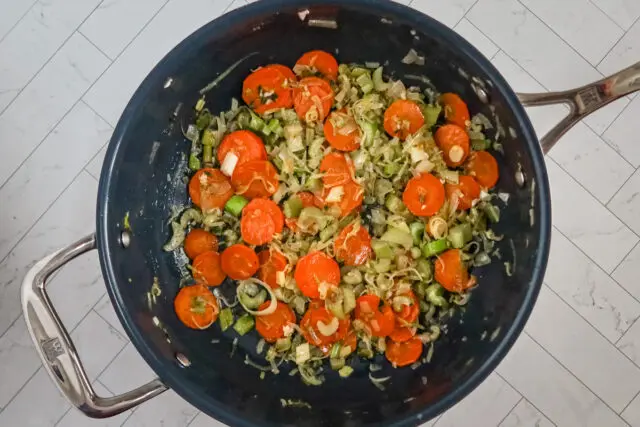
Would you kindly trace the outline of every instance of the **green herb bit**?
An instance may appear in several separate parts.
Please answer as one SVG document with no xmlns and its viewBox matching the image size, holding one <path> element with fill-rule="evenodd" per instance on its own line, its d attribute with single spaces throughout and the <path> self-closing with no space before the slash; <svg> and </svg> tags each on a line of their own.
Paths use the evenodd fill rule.
<svg viewBox="0 0 640 427">
<path fill-rule="evenodd" d="M 248 200 L 242 196 L 238 195 L 233 195 L 227 202 L 224 207 L 225 211 L 236 217 L 240 216 L 243 209 L 248 203 Z"/>
</svg>

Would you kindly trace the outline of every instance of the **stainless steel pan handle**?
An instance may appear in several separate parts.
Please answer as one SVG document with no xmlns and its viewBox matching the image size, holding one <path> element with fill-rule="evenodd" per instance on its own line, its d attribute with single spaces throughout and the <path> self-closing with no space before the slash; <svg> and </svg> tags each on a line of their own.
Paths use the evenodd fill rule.
<svg viewBox="0 0 640 427">
<path fill-rule="evenodd" d="M 519 99 L 524 106 L 541 106 L 553 104 L 567 104 L 570 109 L 569 115 L 565 117 L 540 140 L 543 152 L 547 153 L 563 135 L 577 123 L 591 113 L 620 98 L 636 91 L 640 90 L 640 62 L 639 62 L 617 73 L 591 84 L 567 91 L 530 94 L 518 94 Z"/>
<path fill-rule="evenodd" d="M 91 385 L 71 338 L 52 305 L 45 288 L 50 275 L 76 257 L 96 248 L 95 234 L 91 234 L 37 262 L 29 271 L 23 281 L 21 292 L 23 313 L 28 329 L 45 368 L 54 382 L 68 401 L 88 416 L 95 418 L 104 418 L 114 416 L 146 401 L 168 389 L 158 378 L 136 389 L 120 395 L 105 398 L 97 396 Z"/>
</svg>

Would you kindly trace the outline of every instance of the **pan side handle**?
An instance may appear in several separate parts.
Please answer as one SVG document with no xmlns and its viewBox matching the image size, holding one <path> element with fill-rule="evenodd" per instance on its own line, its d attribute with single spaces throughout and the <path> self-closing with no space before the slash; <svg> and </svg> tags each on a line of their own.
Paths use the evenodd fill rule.
<svg viewBox="0 0 640 427">
<path fill-rule="evenodd" d="M 142 403 L 164 392 L 167 388 L 158 378 L 138 388 L 120 395 L 105 398 L 96 395 L 69 334 L 61 321 L 46 292 L 47 279 L 56 271 L 76 257 L 96 248 L 95 234 L 91 234 L 37 262 L 29 271 L 22 282 L 21 295 L 23 313 L 29 332 L 45 368 L 52 379 L 67 400 L 86 415 L 93 418 L 107 418 L 118 414 Z"/>
<path fill-rule="evenodd" d="M 543 152 L 547 153 L 564 134 L 578 122 L 593 112 L 618 99 L 633 92 L 640 90 L 640 62 L 639 62 L 619 72 L 595 82 L 575 89 L 559 92 L 537 93 L 532 94 L 526 93 L 516 94 L 524 106 L 541 106 L 555 104 L 567 104 L 571 111 L 553 128 L 541 138 L 540 142 Z"/>
</svg>

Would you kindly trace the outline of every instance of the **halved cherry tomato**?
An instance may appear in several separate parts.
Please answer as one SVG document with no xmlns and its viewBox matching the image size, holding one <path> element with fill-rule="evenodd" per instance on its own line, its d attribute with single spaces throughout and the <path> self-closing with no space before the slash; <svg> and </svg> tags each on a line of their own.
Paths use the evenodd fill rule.
<svg viewBox="0 0 640 427">
<path fill-rule="evenodd" d="M 477 151 L 471 155 L 467 164 L 467 170 L 469 175 L 473 176 L 482 187 L 491 188 L 495 186 L 499 178 L 499 168 L 496 159 L 489 153 L 485 151 Z"/>
<path fill-rule="evenodd" d="M 461 257 L 462 253 L 459 249 L 450 249 L 436 257 L 434 268 L 435 272 L 434 276 L 436 281 L 449 291 L 459 293 L 464 291 L 475 285 L 476 281 L 475 277 L 469 275 L 467 268 L 464 264 Z"/>
<path fill-rule="evenodd" d="M 385 354 L 386 358 L 396 367 L 401 367 L 410 365 L 417 361 L 421 356 L 423 349 L 422 341 L 418 337 L 414 337 L 404 342 L 396 342 L 392 340 L 387 340 Z"/>
<path fill-rule="evenodd" d="M 234 171 L 232 176 L 231 181 L 237 193 L 251 199 L 261 197 L 271 197 L 277 190 L 279 186 L 279 180 L 278 173 L 274 166 L 268 161 L 262 160 L 249 161 L 237 166 Z"/>
<path fill-rule="evenodd" d="M 278 272 L 283 272 L 287 270 L 288 261 L 286 257 L 277 250 L 273 248 L 261 251 L 257 254 L 260 262 L 260 266 L 258 275 L 259 279 L 266 283 L 273 289 L 278 288 L 277 277 Z"/>
<path fill-rule="evenodd" d="M 403 193 L 403 202 L 412 213 L 417 216 L 431 216 L 438 212 L 444 203 L 445 197 L 445 192 L 444 187 L 438 178 L 428 173 L 424 173 L 410 179 L 407 184 Z"/>
<path fill-rule="evenodd" d="M 458 184 L 445 183 L 445 191 L 447 198 L 451 203 L 456 205 L 457 209 L 464 210 L 470 209 L 472 206 L 472 202 L 480 197 L 481 188 L 474 178 L 470 176 L 463 175 L 459 177 L 459 181 Z"/>
<path fill-rule="evenodd" d="M 243 209 L 240 226 L 241 230 L 242 239 L 246 242 L 253 245 L 261 245 L 270 242 L 273 238 L 274 234 L 282 233 L 284 225 L 284 215 L 276 203 L 269 199 L 257 198 L 250 201 Z"/>
<path fill-rule="evenodd" d="M 297 114 L 301 119 L 309 122 L 324 121 L 330 111 L 333 104 L 334 96 L 333 90 L 327 81 L 317 77 L 307 77 L 300 80 L 294 91 L 294 107 Z"/>
<path fill-rule="evenodd" d="M 219 313 L 219 305 L 217 299 L 207 287 L 201 284 L 196 284 L 191 286 L 186 286 L 180 289 L 174 301 L 174 311 L 181 322 L 186 326 L 193 329 L 204 329 L 216 321 Z"/>
<path fill-rule="evenodd" d="M 236 166 L 254 160 L 267 160 L 267 153 L 262 139 L 254 133 L 248 130 L 238 130 L 227 135 L 222 141 L 217 151 L 217 155 L 218 161 L 222 164 L 228 153 L 233 153 L 239 158 Z"/>
<path fill-rule="evenodd" d="M 296 317 L 292 309 L 285 303 L 277 300 L 275 312 L 267 315 L 256 316 L 255 325 L 257 332 L 263 337 L 266 342 L 272 343 L 285 336 L 284 327 L 290 324 L 295 324 L 296 320 Z M 268 307 L 271 302 L 267 301 L 257 308 L 259 311 Z"/>
<path fill-rule="evenodd" d="M 444 107 L 444 111 L 445 119 L 449 122 L 457 125 L 463 128 L 466 128 L 466 124 L 470 119 L 469 111 L 466 104 L 457 94 L 451 93 L 446 93 L 441 95 L 440 102 Z"/>
<path fill-rule="evenodd" d="M 197 283 L 204 284 L 208 286 L 218 286 L 223 282 L 226 277 L 226 275 L 222 269 L 220 256 L 218 252 L 212 251 L 208 251 L 199 255 L 193 260 L 192 269 L 193 276 Z"/>
<path fill-rule="evenodd" d="M 414 133 L 424 125 L 424 117 L 417 103 L 407 100 L 396 100 L 388 107 L 384 114 L 384 119 L 383 123 L 385 131 L 390 135 L 405 140 L 409 135 Z"/>
<path fill-rule="evenodd" d="M 197 171 L 191 179 L 189 183 L 189 194 L 193 203 L 204 211 L 208 211 L 212 209 L 223 209 L 226 203 L 234 194 L 232 186 L 229 180 L 220 170 L 211 168 L 204 168 Z"/>
<path fill-rule="evenodd" d="M 358 225 L 358 229 L 354 232 L 355 224 L 350 224 L 341 231 L 334 242 L 334 253 L 337 259 L 343 261 L 345 265 L 352 266 L 357 266 L 362 265 L 370 259 L 372 253 L 371 242 L 371 238 L 367 230 L 362 225 Z"/>
<path fill-rule="evenodd" d="M 345 154 L 332 152 L 324 156 L 320 164 L 319 169 L 323 174 L 322 178 L 324 186 L 329 188 L 346 184 L 352 181 L 352 176 L 354 173 L 354 167 L 350 156 Z"/>
<path fill-rule="evenodd" d="M 324 124 L 323 130 L 326 140 L 334 149 L 347 152 L 357 150 L 360 146 L 361 132 L 360 128 L 353 117 L 344 109 L 332 112 L 326 120 Z"/>
<path fill-rule="evenodd" d="M 244 280 L 249 278 L 257 272 L 260 264 L 258 257 L 254 250 L 243 244 L 235 244 L 226 248 L 221 255 L 221 266 L 223 271 L 231 278 L 235 280 Z"/>
<path fill-rule="evenodd" d="M 338 63 L 334 56 L 322 50 L 314 50 L 305 53 L 299 58 L 294 67 L 294 69 L 297 73 L 300 68 L 308 68 L 310 72 L 315 74 L 316 71 L 326 78 L 332 80 L 336 80 L 338 73 Z M 306 75 L 303 71 L 301 74 Z"/>
<path fill-rule="evenodd" d="M 324 187 L 321 198 L 325 200 L 325 204 L 329 206 L 335 206 L 339 208 L 341 213 L 341 217 L 344 217 L 348 215 L 353 211 L 362 205 L 364 197 L 364 190 L 362 186 L 352 181 L 350 181 L 343 185 L 342 186 L 342 196 L 339 202 L 327 202 L 326 199 L 331 190 L 330 188 Z"/>
<path fill-rule="evenodd" d="M 469 154 L 470 148 L 470 141 L 467 132 L 459 126 L 454 124 L 448 124 L 442 126 L 436 131 L 435 136 L 436 143 L 442 151 L 445 162 L 449 167 L 456 167 L 464 163 Z"/>
<path fill-rule="evenodd" d="M 395 315 L 392 308 L 386 304 L 381 309 L 379 308 L 380 298 L 372 294 L 365 294 L 356 299 L 355 318 L 361 320 L 366 326 L 371 335 L 375 337 L 385 337 L 391 334 L 395 328 Z"/>
<path fill-rule="evenodd" d="M 324 307 L 309 307 L 299 324 L 303 335 L 308 342 L 313 345 L 321 348 L 327 346 L 343 339 L 347 336 L 350 324 L 350 320 L 347 318 L 341 320 Z M 322 330 L 330 332 L 337 322 L 337 327 L 329 335 L 325 335 Z"/>
<path fill-rule="evenodd" d="M 272 64 L 258 69 L 249 75 L 243 82 L 242 97 L 246 104 L 250 106 L 256 113 L 261 114 L 282 108 L 289 108 L 293 105 L 292 90 L 293 83 L 296 81 L 295 75 L 291 69 L 279 64 Z"/>
<path fill-rule="evenodd" d="M 327 289 L 338 286 L 340 282 L 340 269 L 338 263 L 332 258 L 322 252 L 315 251 L 306 255 L 299 259 L 296 265 L 294 276 L 297 286 L 304 295 L 310 298 L 321 298 L 320 287 L 322 284 Z"/>
<path fill-rule="evenodd" d="M 187 256 L 191 259 L 193 259 L 202 253 L 209 251 L 218 251 L 218 240 L 215 235 L 202 229 L 192 229 L 187 235 L 184 242 L 184 250 Z"/>
<path fill-rule="evenodd" d="M 404 326 L 404 327 L 396 325 L 396 327 L 393 332 L 388 337 L 395 342 L 404 342 L 409 340 L 416 335 L 416 327 L 410 327 Z"/>
</svg>

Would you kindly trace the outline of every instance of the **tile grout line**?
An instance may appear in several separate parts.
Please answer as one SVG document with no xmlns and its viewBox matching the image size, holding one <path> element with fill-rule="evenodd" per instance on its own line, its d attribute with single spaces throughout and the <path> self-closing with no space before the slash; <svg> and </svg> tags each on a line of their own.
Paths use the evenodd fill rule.
<svg viewBox="0 0 640 427">
<path fill-rule="evenodd" d="M 38 2 L 38 0 L 35 0 L 32 4 L 7 31 L 1 38 L 0 36 L 0 43 L 19 25 L 34 7 Z"/>
<path fill-rule="evenodd" d="M 552 423 L 554 427 L 557 427 L 556 423 L 552 420 L 550 419 L 548 415 L 534 404 L 527 398 L 525 393 L 523 393 L 519 390 L 509 381 L 501 374 L 497 370 L 499 366 L 493 371 L 493 372 L 520 394 L 522 397 L 521 401 L 523 400 L 534 408 Z"/>
<path fill-rule="evenodd" d="M 475 0 L 475 2 L 467 9 L 463 15 L 457 22 L 454 26 L 453 25 L 450 30 L 455 31 L 454 28 L 458 26 L 466 17 L 470 10 L 473 9 L 480 0 Z"/>
<path fill-rule="evenodd" d="M 591 393 L 597 399 L 602 403 L 621 419 L 618 412 L 616 411 L 596 393 L 589 387 L 574 373 L 566 366 L 562 363 L 533 337 L 532 337 L 526 330 L 522 332 L 525 334 L 533 341 L 549 356 L 564 369 L 575 379 Z M 626 421 L 627 420 L 623 420 L 628 427 L 630 427 Z"/>
<path fill-rule="evenodd" d="M 0 185 L 0 190 L 1 190 L 21 166 L 25 163 L 27 159 L 31 157 L 44 141 L 57 127 L 60 123 L 77 105 L 81 100 L 85 105 L 90 106 L 83 99 L 84 97 L 111 67 L 116 61 L 137 38 L 140 34 L 153 20 L 157 15 L 166 5 L 170 0 L 166 0 L 165 2 L 158 10 L 145 24 L 125 47 L 120 53 L 103 71 L 94 81 L 65 114 L 52 128 L 47 134 L 27 157 L 16 169 L 7 179 L 4 183 Z M 0 265 L 8 257 L 13 250 L 17 247 L 27 234 L 50 208 L 77 178 L 84 169 L 83 167 L 79 173 L 74 178 L 71 182 L 63 191 L 54 201 L 43 213 L 32 225 L 23 235 L 16 243 L 11 249 L 8 254 L 0 259 Z M 106 123 L 113 128 L 113 126 L 110 122 L 105 120 Z M 91 174 L 87 172 L 91 177 L 95 178 Z M 100 115 L 98 116 L 104 120 L 104 118 Z M 91 111 L 95 111 L 92 107 Z M 66 40 L 63 44 L 66 44 Z M 63 46 L 60 46 L 59 50 Z M 2 114 L 0 112 L 0 117 Z M 96 154 L 100 151 L 98 150 Z M 87 17 L 85 20 L 89 18 Z M 86 167 L 88 163 L 85 166 Z"/>
<path fill-rule="evenodd" d="M 607 53 L 597 65 L 596 67 L 599 67 L 602 63 L 613 50 L 622 40 L 633 27 L 634 26 L 639 22 L 640 22 L 640 16 L 636 18 L 636 19 L 631 25 L 627 31 L 626 29 L 623 35 L 614 45 Z"/>
<path fill-rule="evenodd" d="M 576 183 L 592 197 L 603 207 L 609 212 L 625 226 L 636 238 L 636 239 L 640 240 L 640 236 L 632 229 L 627 224 L 627 223 L 621 219 L 612 211 L 604 204 L 589 190 L 579 181 L 572 175 L 561 165 L 550 156 L 548 154 L 545 158 L 551 161 L 557 166 L 564 172 Z"/>
<path fill-rule="evenodd" d="M 512 407 L 496 425 L 498 427 L 504 422 L 518 405 L 524 400 L 524 396 L 520 393 L 512 386 L 505 381 L 506 385 L 507 384 L 515 391 L 520 395 L 520 397 Z"/>
<path fill-rule="evenodd" d="M 629 107 L 632 101 L 631 99 L 627 104 L 616 117 L 605 129 L 601 134 L 603 141 L 613 148 L 614 150 L 620 154 L 618 150 L 609 144 L 609 143 L 604 137 L 604 135 L 611 127 Z"/>
<path fill-rule="evenodd" d="M 587 319 L 572 306 L 557 292 L 550 286 L 545 281 L 543 285 L 544 286 L 555 295 L 572 311 L 582 319 L 599 335 L 619 353 L 627 359 L 640 371 L 640 365 L 634 361 L 617 347 L 617 345 L 610 340 Z M 632 323 L 622 334 L 622 335 L 616 342 L 620 340 L 637 320 L 640 318 L 640 314 Z M 526 331 L 526 325 L 525 328 Z M 640 387 L 639 390 L 640 393 Z"/>
<path fill-rule="evenodd" d="M 622 416 L 622 415 L 633 401 L 640 395 L 640 391 L 638 391 L 635 395 L 620 412 L 619 415 L 624 421 L 626 421 Z"/>
<path fill-rule="evenodd" d="M 593 263 L 595 267 L 599 269 L 603 272 L 621 288 L 626 294 L 640 304 L 640 300 L 633 295 L 623 286 L 609 274 L 597 263 L 587 254 L 571 239 L 563 232 L 555 226 L 552 227 L 564 237 L 579 251 Z M 630 252 L 625 255 L 626 258 Z"/>
<path fill-rule="evenodd" d="M 8 407 L 26 386 L 37 373 L 42 369 L 44 369 L 40 358 L 37 358 L 40 362 L 36 370 L 23 384 L 19 389 L 11 398 L 0 411 L 0 414 Z M 87 317 L 100 300 L 102 296 L 85 314 L 72 329 L 68 330 L 67 331 L 70 337 Z M 106 365 L 108 366 L 112 363 L 115 357 Z M 114 331 L 120 335 L 121 335 L 118 331 Z M 126 343 L 122 348 L 126 347 Z M 35 351 L 35 344 L 33 347 Z M 123 350 L 121 349 L 118 354 Z M 111 326 L 108 322 L 106 323 Z"/>
<path fill-rule="evenodd" d="M 95 11 L 101 3 L 99 3 L 92 9 L 82 21 L 69 35 L 58 47 L 49 57 L 45 62 L 33 75 L 23 86 L 13 98 L 0 112 L 1 117 L 10 107 L 20 95 L 29 85 L 42 71 L 51 61 L 55 55 L 57 55 L 64 45 L 65 46 L 70 39 L 75 33 L 86 21 Z"/>
<path fill-rule="evenodd" d="M 607 201 L 605 205 L 609 210 L 608 205 L 618 194 L 622 189 L 640 169 L 640 168 L 634 168 L 635 170 L 624 182 L 616 191 Z"/>
<path fill-rule="evenodd" d="M 523 7 L 536 18 L 548 29 L 559 38 L 572 50 L 590 66 L 602 77 L 605 77 L 603 73 L 580 53 L 577 49 L 555 31 L 546 21 L 541 18 L 524 4 L 519 0 L 514 0 Z"/>
<path fill-rule="evenodd" d="M 79 26 L 79 28 L 74 32 L 78 34 L 94 47 L 97 50 L 106 58 L 111 62 L 115 61 L 114 60 L 110 55 L 108 55 L 90 39 L 81 31 Z"/>
<path fill-rule="evenodd" d="M 627 30 L 625 29 L 612 18 L 608 13 L 603 10 L 592 0 L 588 0 L 589 2 L 604 14 L 625 33 L 629 30 Z"/>
</svg>

